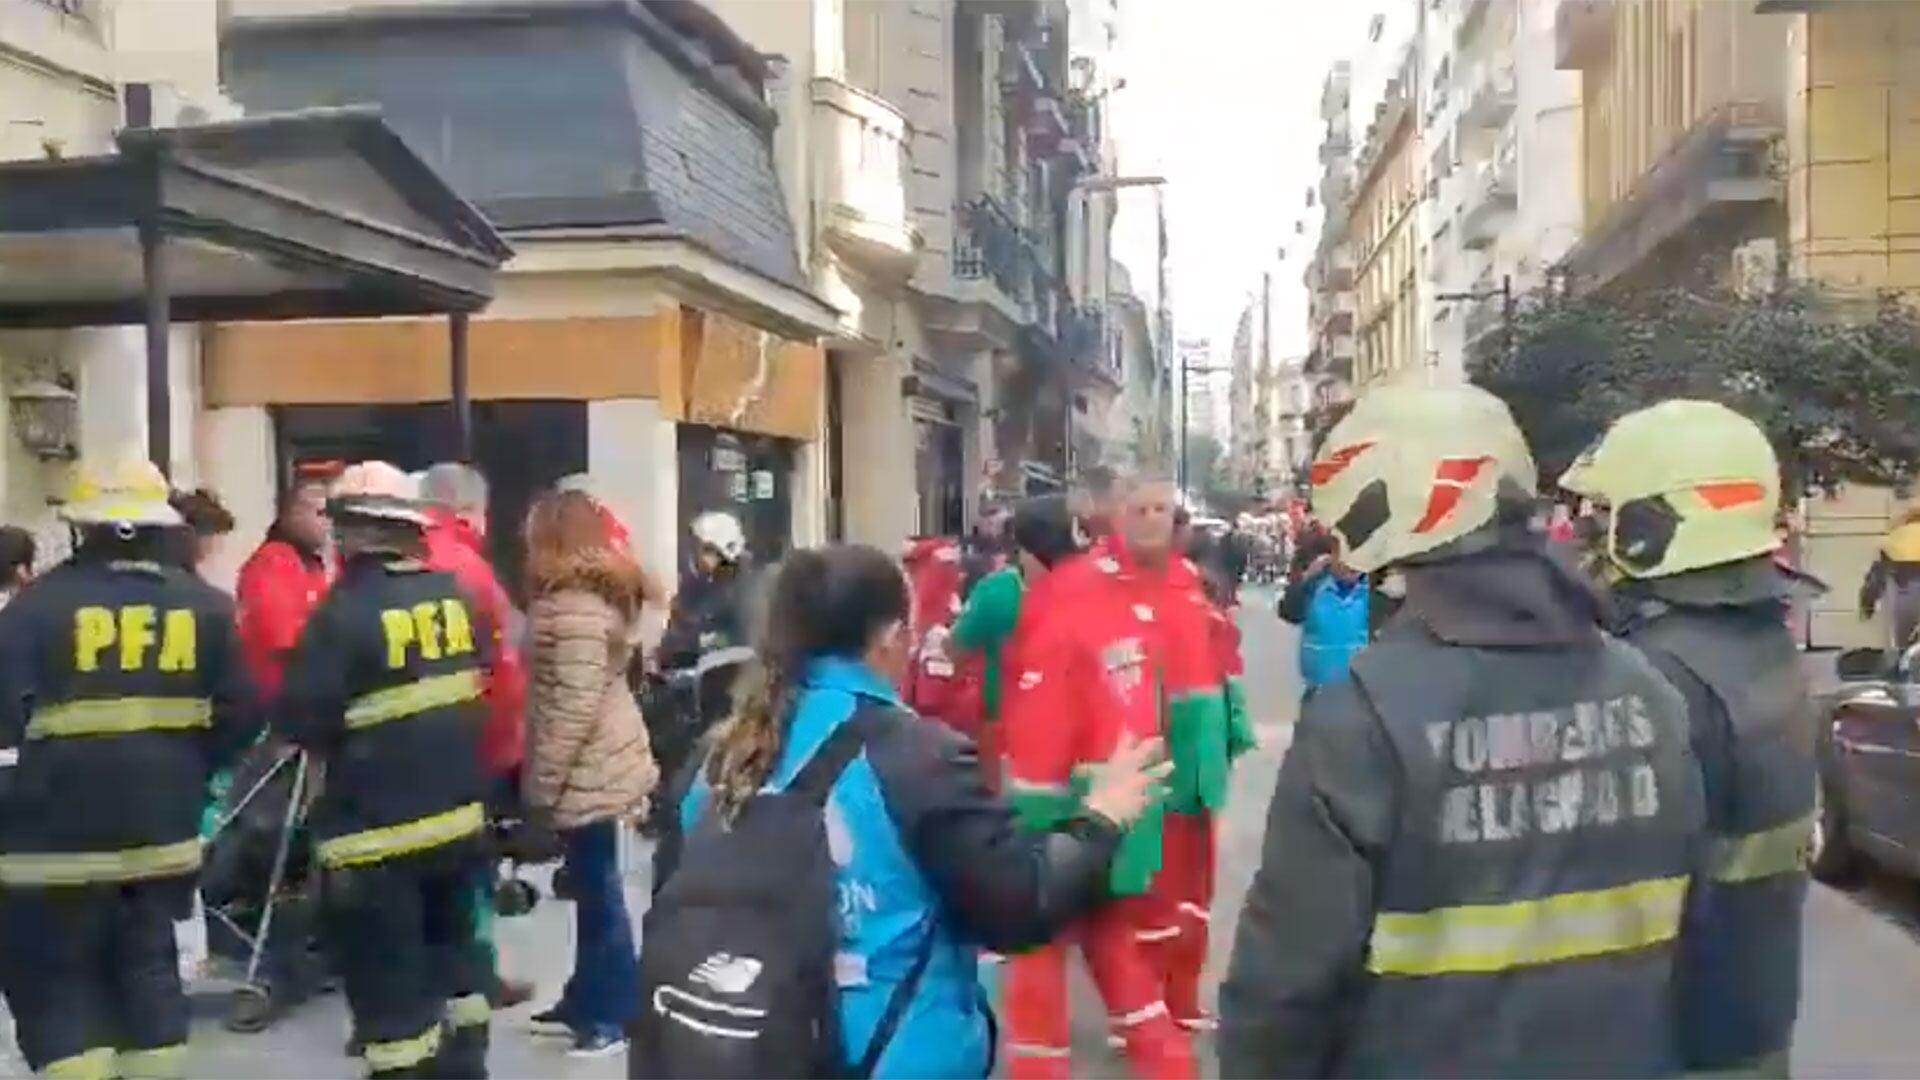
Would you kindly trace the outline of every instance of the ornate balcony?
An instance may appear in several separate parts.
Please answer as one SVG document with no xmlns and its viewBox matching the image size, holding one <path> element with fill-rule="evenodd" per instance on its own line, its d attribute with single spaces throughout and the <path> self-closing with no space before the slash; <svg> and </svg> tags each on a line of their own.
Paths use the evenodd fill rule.
<svg viewBox="0 0 1920 1080">
<path fill-rule="evenodd" d="M 1496 129 L 1504 125 L 1513 114 L 1517 103 L 1517 84 L 1515 68 L 1511 60 L 1488 62 L 1476 69 L 1469 87 L 1469 96 L 1461 115 L 1461 126 L 1476 128 Z"/>
<path fill-rule="evenodd" d="M 910 162 L 906 120 L 900 111 L 878 97 L 834 79 L 819 78 L 812 81 L 815 187 L 818 218 L 826 243 L 841 256 L 874 273 L 902 280 L 912 273 L 921 238 L 909 214 L 906 179 Z"/>
<path fill-rule="evenodd" d="M 1500 233 L 1517 209 L 1517 158 L 1509 142 L 1490 160 L 1481 165 L 1469 185 L 1462 212 L 1462 242 L 1469 248 L 1484 248 L 1496 242 Z"/>
</svg>

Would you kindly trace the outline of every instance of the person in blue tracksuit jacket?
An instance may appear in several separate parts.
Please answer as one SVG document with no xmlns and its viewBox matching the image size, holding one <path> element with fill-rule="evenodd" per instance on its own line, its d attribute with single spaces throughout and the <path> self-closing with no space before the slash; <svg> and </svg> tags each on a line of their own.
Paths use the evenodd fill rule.
<svg viewBox="0 0 1920 1080">
<path fill-rule="evenodd" d="M 983 1005 L 976 966 L 979 949 L 1011 951 L 1043 943 L 1105 900 L 1108 869 L 1123 830 L 1145 811 L 1167 770 L 1158 741 L 1125 745 L 1097 775 L 1080 815 L 1053 833 L 1028 833 L 1017 827 L 1011 807 L 986 789 L 972 744 L 943 724 L 923 720 L 904 708 L 895 689 L 909 662 L 907 586 L 898 567 L 878 550 L 851 546 L 796 552 L 784 560 L 773 585 L 756 677 L 742 691 L 733 717 L 681 797 L 679 820 L 656 849 L 655 889 L 673 873 L 684 837 L 704 812 L 729 812 L 762 789 L 782 789 L 840 725 L 862 710 L 871 728 L 862 752 L 834 785 L 826 807 L 829 842 L 839 870 L 840 951 L 835 963 L 846 1060 L 860 1061 L 897 986 L 905 979 L 927 934 L 934 936 L 927 967 L 900 1024 L 875 1068 L 874 1077 L 984 1077 L 992 1068 L 991 1022 Z"/>
<path fill-rule="evenodd" d="M 1327 684 L 1344 679 L 1353 656 L 1369 642 L 1371 592 L 1367 576 L 1337 561 L 1330 553 L 1319 556 L 1288 588 L 1278 604 L 1279 617 L 1302 628 L 1298 664 L 1305 698 Z"/>
</svg>

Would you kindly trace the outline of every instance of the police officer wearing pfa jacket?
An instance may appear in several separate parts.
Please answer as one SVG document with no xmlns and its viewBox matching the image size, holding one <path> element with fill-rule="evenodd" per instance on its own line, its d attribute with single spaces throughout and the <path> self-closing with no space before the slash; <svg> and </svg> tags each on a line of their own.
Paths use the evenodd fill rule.
<svg viewBox="0 0 1920 1080">
<path fill-rule="evenodd" d="M 370 461 L 346 469 L 328 501 L 342 563 L 338 581 L 309 621 L 289 667 L 281 708 L 288 737 L 321 758 L 325 776 L 312 817 L 316 858 L 324 873 L 329 926 L 362 1053 L 372 1077 L 484 1077 L 488 1035 L 490 958 L 477 940 L 470 895 L 483 868 L 480 838 L 483 822 L 479 746 L 487 712 L 481 700 L 485 637 L 476 632 L 475 608 L 448 574 L 429 572 L 421 562 L 426 515 L 405 476 L 388 464 Z"/>
<path fill-rule="evenodd" d="M 1682 1034 L 1686 1066 L 1696 1070 L 1746 1070 L 1784 1077 L 1799 997 L 1802 905 L 1806 894 L 1815 782 L 1814 716 L 1798 652 L 1783 619 L 1791 585 L 1770 556 L 1779 543 L 1773 524 L 1779 501 L 1779 463 L 1763 432 L 1749 419 L 1715 403 L 1675 399 L 1624 417 L 1562 478 L 1561 485 L 1608 509 L 1603 564 L 1612 579 L 1621 632 L 1665 673 L 1687 700 L 1694 750 L 1702 765 L 1711 844 L 1706 883 L 1696 891 L 1682 944 Z"/>
<path fill-rule="evenodd" d="M 1261 865 L 1249 890 L 1221 1000 L 1221 1073 L 1227 1077 L 1348 1076 L 1654 1076 L 1678 1071 L 1672 985 L 1681 917 L 1702 841 L 1701 784 L 1680 695 L 1641 654 L 1598 629 L 1598 598 L 1530 532 L 1535 466 L 1502 403 L 1474 386 L 1371 390 L 1330 433 L 1311 471 L 1315 512 L 1330 524 L 1343 560 L 1366 573 L 1393 573 L 1404 583 L 1405 604 L 1349 670 L 1306 702 L 1272 799 Z"/>
<path fill-rule="evenodd" d="M 189 1015 L 175 954 L 174 920 L 187 914 L 201 857 L 199 826 L 209 778 L 258 732 L 229 600 L 193 575 L 164 563 L 166 531 L 181 524 L 160 471 L 132 453 L 104 462 L 82 462 L 62 515 L 77 530 L 74 556 L 13 601 L 0 671 L 0 734 L 20 751 L 13 787 L 0 814 L 0 904 L 4 905 L 6 987 L 23 1055 L 40 1076 L 76 1077 L 183 1077 Z"/>
</svg>

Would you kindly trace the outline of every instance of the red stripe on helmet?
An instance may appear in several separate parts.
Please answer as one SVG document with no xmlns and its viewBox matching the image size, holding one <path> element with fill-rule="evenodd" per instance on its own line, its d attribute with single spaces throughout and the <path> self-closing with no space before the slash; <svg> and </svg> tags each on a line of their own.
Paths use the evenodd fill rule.
<svg viewBox="0 0 1920 1080">
<path fill-rule="evenodd" d="M 1467 487 L 1495 460 L 1490 455 L 1471 458 L 1455 458 L 1443 459 L 1438 463 L 1425 512 L 1412 531 L 1418 534 L 1430 531 L 1446 520 L 1462 501 Z"/>
<path fill-rule="evenodd" d="M 1752 481 L 1730 481 L 1695 485 L 1694 490 L 1709 507 L 1715 510 L 1724 510 L 1764 501 L 1768 491 L 1763 483 Z"/>
<path fill-rule="evenodd" d="M 1376 440 L 1369 440 L 1352 444 L 1331 451 L 1322 459 L 1313 463 L 1310 469 L 1310 482 L 1318 487 L 1331 481 L 1346 469 L 1363 453 L 1375 445 Z"/>
</svg>

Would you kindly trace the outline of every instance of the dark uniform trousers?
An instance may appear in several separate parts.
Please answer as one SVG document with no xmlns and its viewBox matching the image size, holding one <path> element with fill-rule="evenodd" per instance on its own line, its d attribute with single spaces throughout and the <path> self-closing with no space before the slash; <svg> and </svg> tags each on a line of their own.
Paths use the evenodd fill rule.
<svg viewBox="0 0 1920 1080">
<path fill-rule="evenodd" d="M 327 920 L 355 1027 L 372 1077 L 434 1077 L 446 1080 L 477 1080 L 486 1076 L 491 958 L 478 936 L 472 898 L 486 868 L 476 854 L 433 852 L 389 862 L 328 872 Z"/>
<path fill-rule="evenodd" d="M 6 939 L 6 987 L 22 1053 L 38 1075 L 74 1078 L 182 1076 L 190 1010 L 179 976 L 173 922 L 189 899 L 185 880 L 45 888 L 10 887 L 0 894 L 0 920 Z"/>
</svg>

